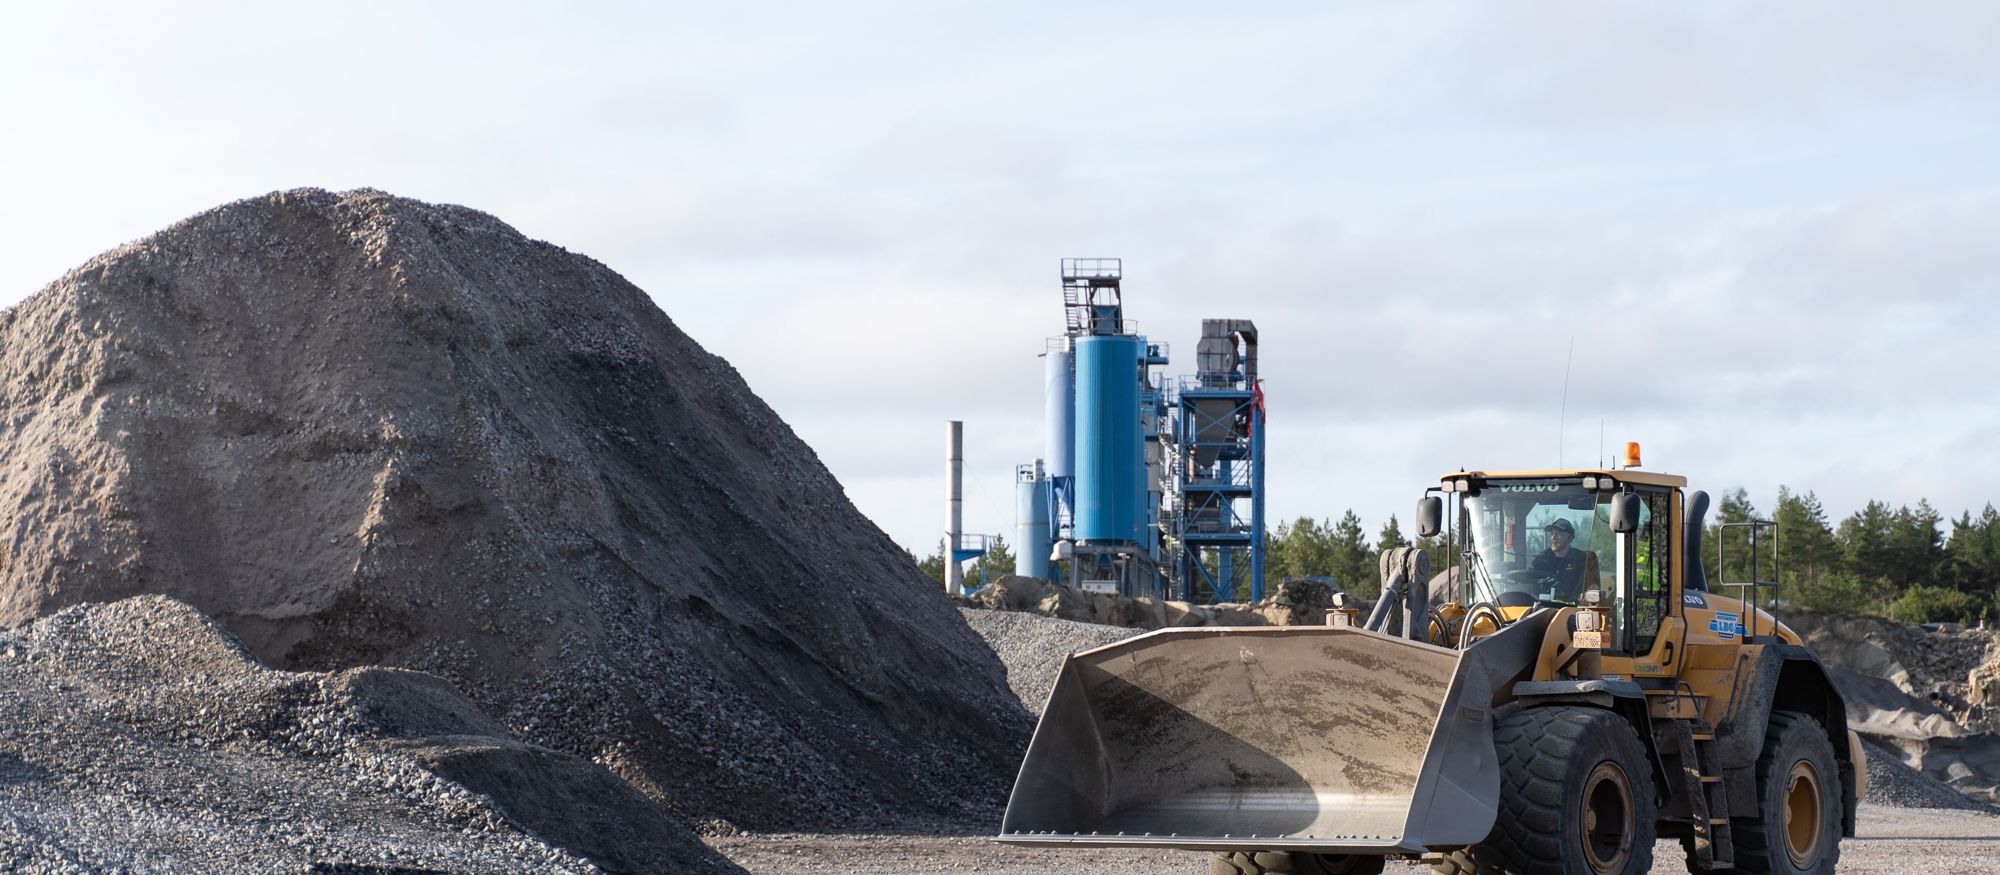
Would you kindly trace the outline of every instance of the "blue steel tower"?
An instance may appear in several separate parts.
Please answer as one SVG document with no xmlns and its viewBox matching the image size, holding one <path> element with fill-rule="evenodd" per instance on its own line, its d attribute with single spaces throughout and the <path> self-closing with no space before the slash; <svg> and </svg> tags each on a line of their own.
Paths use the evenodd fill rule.
<svg viewBox="0 0 2000 875">
<path fill-rule="evenodd" d="M 1169 548 L 1174 596 L 1192 601 L 1261 600 L 1264 588 L 1264 463 L 1265 413 L 1256 368 L 1257 329 L 1250 320 L 1203 320 L 1203 335 L 1197 350 L 1198 374 L 1179 383 L 1170 445 Z"/>
<path fill-rule="evenodd" d="M 1204 319 L 1197 375 L 1174 382 L 1153 372 L 1169 362 L 1165 347 L 1140 336 L 1123 314 L 1120 258 L 1074 258 L 1061 261 L 1066 331 L 1045 353 L 1046 451 L 1043 460 L 1017 467 L 1018 574 L 1056 580 L 1073 587 L 1136 596 L 1165 595 L 1202 602 L 1262 599 L 1264 576 L 1264 407 L 1257 376 L 1257 328 L 1248 320 Z"/>
<path fill-rule="evenodd" d="M 1152 367 L 1168 361 L 1163 348 L 1134 333 L 1122 310 L 1122 262 L 1115 258 L 1074 258 L 1061 261 L 1066 321 L 1062 349 L 1049 352 L 1047 365 L 1049 438 L 1047 477 L 1054 554 L 1066 562 L 1069 585 L 1133 596 L 1161 593 L 1159 505 L 1163 493 L 1160 396 L 1150 377 Z"/>
</svg>

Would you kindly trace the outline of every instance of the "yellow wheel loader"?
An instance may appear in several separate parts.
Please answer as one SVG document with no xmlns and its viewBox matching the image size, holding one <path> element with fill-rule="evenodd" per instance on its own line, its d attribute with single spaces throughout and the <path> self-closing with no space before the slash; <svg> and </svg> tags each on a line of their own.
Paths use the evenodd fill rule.
<svg viewBox="0 0 2000 875">
<path fill-rule="evenodd" d="M 1069 656 L 1041 716 L 1004 817 L 1000 842 L 1035 846 L 1168 847 L 1210 852 L 1214 875 L 1374 875 L 1391 859 L 1420 860 L 1449 875 L 1644 875 L 1652 870 L 1656 838 L 1679 838 L 1692 872 L 1834 873 L 1842 836 L 1852 836 L 1865 774 L 1864 755 L 1826 671 L 1795 633 L 1758 605 L 1774 602 L 1773 580 L 1739 582 L 1708 584 L 1700 560 L 1706 494 L 1684 494 L 1685 478 L 1642 471 L 1630 457 L 1623 469 L 1450 474 L 1419 503 L 1418 532 L 1447 544 L 1453 565 L 1433 580 L 1426 552 L 1384 551 L 1382 599 L 1364 622 L 1356 610 L 1336 609 L 1323 627 L 1171 628 Z M 1769 548 L 1766 524 L 1723 526 L 1721 538 L 1742 535 L 1754 556 Z"/>
</svg>

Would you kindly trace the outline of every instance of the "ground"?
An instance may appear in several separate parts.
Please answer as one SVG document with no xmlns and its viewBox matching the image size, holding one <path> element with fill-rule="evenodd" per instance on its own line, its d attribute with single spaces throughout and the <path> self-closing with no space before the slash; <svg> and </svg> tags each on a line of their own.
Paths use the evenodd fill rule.
<svg viewBox="0 0 2000 875">
<path fill-rule="evenodd" d="M 710 844 L 755 875 L 905 875 L 909 873 L 979 872 L 983 875 L 1053 875 L 1058 872 L 1097 875 L 1199 875 L 1206 872 L 1203 855 L 1187 852 L 1084 849 L 1064 850 L 1007 847 L 976 837 L 895 836 L 758 835 L 711 838 Z M 1932 809 L 1904 809 L 1864 805 L 1858 837 L 1844 841 L 1840 871 L 1844 875 L 1958 875 L 2000 871 L 2000 817 L 1969 812 Z M 1652 875 L 1678 875 L 1687 871 L 1677 842 L 1661 842 Z M 1389 875 L 1417 875 L 1427 868 L 1390 866 Z"/>
</svg>

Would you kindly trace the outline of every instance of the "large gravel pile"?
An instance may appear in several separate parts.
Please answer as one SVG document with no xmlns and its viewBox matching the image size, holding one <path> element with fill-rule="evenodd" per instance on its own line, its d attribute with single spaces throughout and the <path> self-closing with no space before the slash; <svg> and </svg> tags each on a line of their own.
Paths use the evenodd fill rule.
<svg viewBox="0 0 2000 875">
<path fill-rule="evenodd" d="M 693 838 L 688 831 L 598 766 L 518 742 L 433 677 L 392 670 L 361 669 L 335 674 L 281 672 L 262 668 L 228 635 L 187 605 L 151 595 L 107 605 L 72 608 L 0 636 L 0 699 L 8 704 L 0 738 L 0 869 L 9 872 L 302 872 L 306 871 L 595 872 L 590 857 L 610 871 L 740 872 Z M 466 783 L 439 776 L 470 759 L 498 763 Z"/>
<path fill-rule="evenodd" d="M 989 819 L 1004 797 L 1027 718 L 1007 691 L 1001 669 L 902 549 L 858 513 L 815 455 L 728 365 L 687 338 L 645 294 L 596 261 L 524 237 L 490 215 L 367 192 L 301 190 L 232 203 L 100 256 L 0 317 L 0 415 L 10 439 L 0 471 L 0 523 L 10 546 L 0 565 L 0 624 L 16 624 L 69 605 L 147 593 L 170 593 L 217 619 L 269 665 L 302 670 L 381 664 L 440 674 L 529 741 L 600 761 L 691 820 L 719 817 L 750 828 L 906 825 L 914 818 Z"/>
<path fill-rule="evenodd" d="M 961 612 L 972 629 L 982 637 L 1005 666 L 1007 682 L 1023 706 L 1038 715 L 1046 703 L 1064 659 L 1069 654 L 1098 647 L 1140 634 L 1146 630 L 1069 621 L 1030 613 L 962 607 Z"/>
</svg>

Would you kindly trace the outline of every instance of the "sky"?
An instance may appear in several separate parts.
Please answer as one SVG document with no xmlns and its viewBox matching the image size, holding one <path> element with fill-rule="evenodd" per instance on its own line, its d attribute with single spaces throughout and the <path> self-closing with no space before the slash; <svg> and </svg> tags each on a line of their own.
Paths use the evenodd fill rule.
<svg viewBox="0 0 2000 875">
<path fill-rule="evenodd" d="M 525 233 L 595 257 L 640 285 L 685 332 L 730 362 L 816 451 L 867 516 L 922 555 L 943 531 L 945 421 L 966 422 L 966 529 L 1013 535 L 1013 466 L 1042 455 L 1040 352 L 1061 327 L 1060 258 L 1122 256 L 1127 316 L 1175 352 L 1167 373 L 1189 373 L 1202 317 L 1255 320 L 1269 417 L 1270 520 L 1357 512 L 1373 532 L 1448 470 L 1591 466 L 1628 439 L 1643 443 L 1647 467 L 1681 473 L 1711 492 L 1742 486 L 1767 511 L 1780 484 L 1817 494 L 1837 521 L 1870 499 L 1975 511 L 2000 494 L 2000 359 L 1990 318 L 2000 293 L 2000 3 L 1761 2 L 1757 3 L 853 3 L 10 4 L 0 43 L 0 301 L 13 305 L 95 254 L 218 204 L 279 189 L 367 187 L 490 211 Z"/>
</svg>

